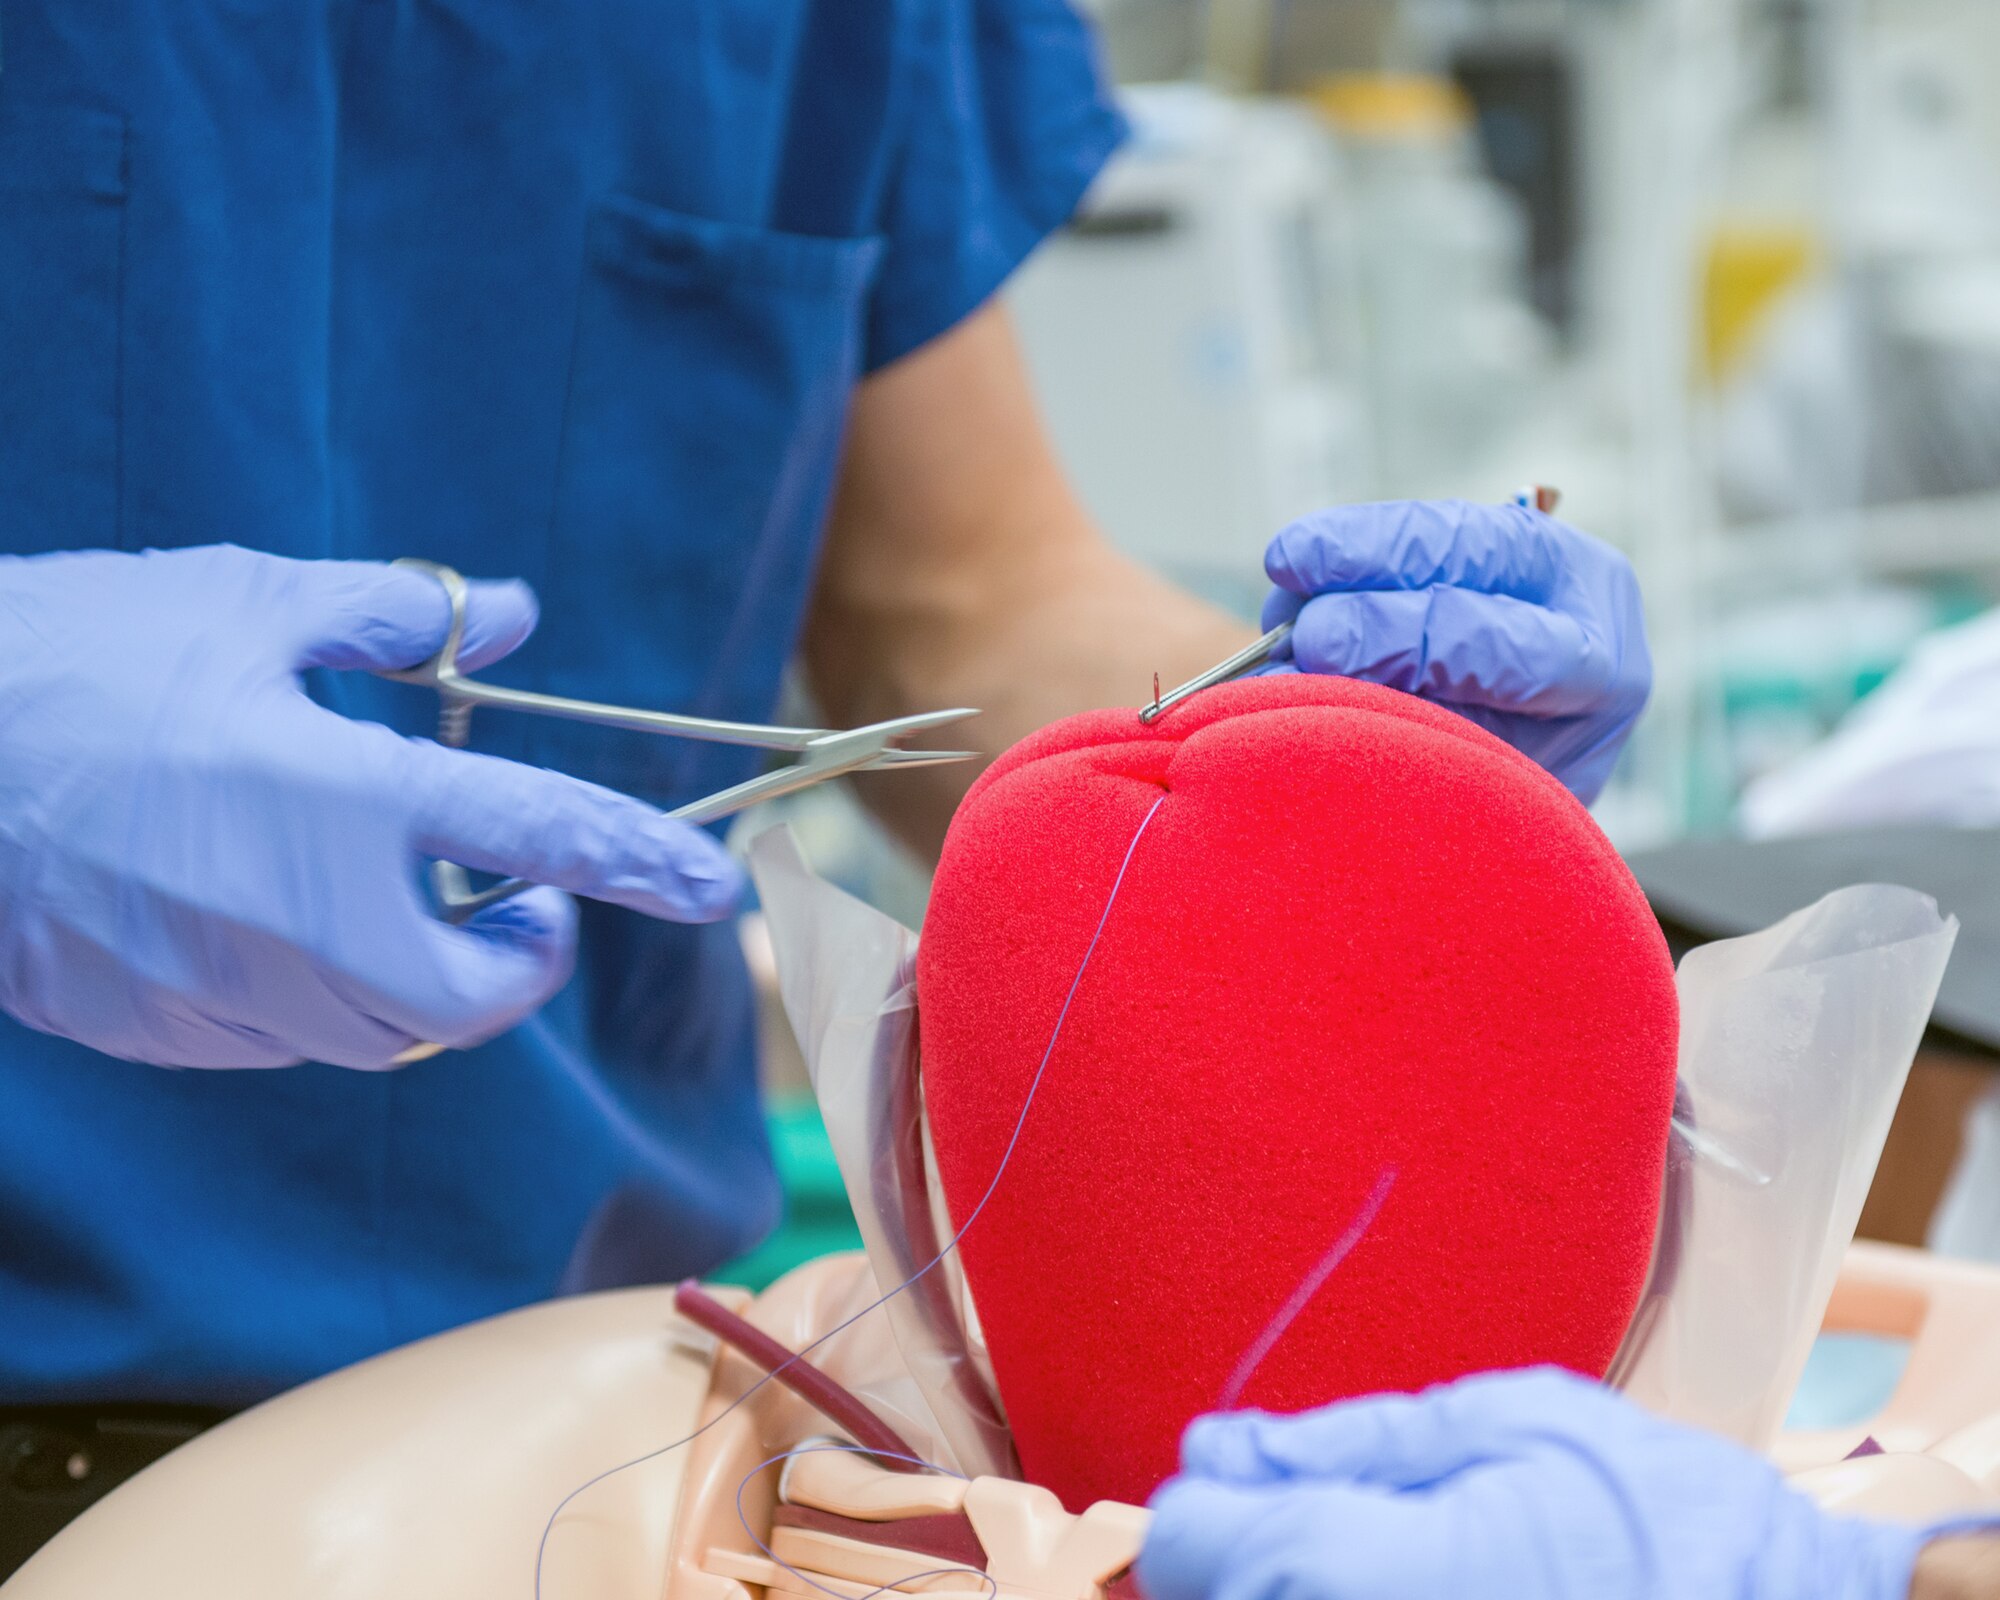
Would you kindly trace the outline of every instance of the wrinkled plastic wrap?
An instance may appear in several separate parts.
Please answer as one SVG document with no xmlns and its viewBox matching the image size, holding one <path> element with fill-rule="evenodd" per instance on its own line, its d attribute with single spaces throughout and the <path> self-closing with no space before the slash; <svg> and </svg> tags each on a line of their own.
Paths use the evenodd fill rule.
<svg viewBox="0 0 2000 1600">
<path fill-rule="evenodd" d="M 1699 947 L 1680 964 L 1680 1079 L 1651 1281 L 1611 1375 L 1611 1382 L 1657 1413 L 1709 1428 L 1763 1450 L 1775 1436 L 1815 1339 L 1958 930 L 1929 897 L 1904 888 L 1863 884 L 1837 891 L 1761 933 Z"/>
<path fill-rule="evenodd" d="M 788 828 L 778 827 L 757 836 L 749 850 L 750 866 L 768 922 L 785 1008 L 799 1042 L 877 1283 L 884 1295 L 908 1283 L 872 1315 L 886 1317 L 908 1373 L 920 1391 L 930 1439 L 911 1441 L 931 1462 L 971 1475 L 1017 1476 L 1009 1433 L 965 1327 L 963 1282 L 942 1206 L 932 1198 L 921 1104 L 914 981 L 915 933 L 819 878 L 806 865 Z M 910 1415 L 910 1396 L 882 1396 Z"/>
<path fill-rule="evenodd" d="M 1816 1335 L 1958 929 L 1928 897 L 1903 888 L 1867 884 L 1838 891 L 1761 933 L 1697 948 L 1680 965 L 1680 1077 L 1652 1277 L 1609 1380 L 1654 1411 L 1764 1447 L 1772 1440 Z M 931 1458 L 971 1474 L 1014 1475 L 1011 1444 L 983 1362 L 955 1254 L 916 1277 L 949 1243 L 948 1223 L 927 1182 L 913 976 L 916 934 L 814 876 L 783 827 L 755 840 L 749 857 L 770 927 L 784 1003 L 804 1055 L 880 1289 L 918 1280 L 883 1309 L 948 1455 Z"/>
</svg>

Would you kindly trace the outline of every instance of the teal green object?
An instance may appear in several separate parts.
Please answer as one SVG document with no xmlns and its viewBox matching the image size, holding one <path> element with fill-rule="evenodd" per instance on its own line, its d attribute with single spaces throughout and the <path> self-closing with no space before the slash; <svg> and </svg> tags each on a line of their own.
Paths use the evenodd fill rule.
<svg viewBox="0 0 2000 1600">
<path fill-rule="evenodd" d="M 718 1281 L 760 1290 L 797 1266 L 827 1254 L 862 1248 L 862 1242 L 821 1114 L 810 1096 L 779 1101 L 769 1109 L 767 1125 L 783 1191 L 783 1216 L 779 1226 L 759 1247 L 718 1269 L 712 1276 Z"/>
<path fill-rule="evenodd" d="M 1910 1349 L 1907 1339 L 1862 1334 L 1822 1332 L 1815 1341 L 1784 1423 L 1787 1429 L 1826 1429 L 1856 1426 L 1870 1421 L 1889 1403 L 1907 1365 Z"/>
</svg>

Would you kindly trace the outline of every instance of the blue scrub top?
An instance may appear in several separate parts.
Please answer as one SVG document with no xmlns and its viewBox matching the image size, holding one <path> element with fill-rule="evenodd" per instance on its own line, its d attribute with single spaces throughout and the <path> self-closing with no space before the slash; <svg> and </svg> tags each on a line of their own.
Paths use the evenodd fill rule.
<svg viewBox="0 0 2000 1600">
<path fill-rule="evenodd" d="M 0 551 L 240 542 L 299 557 L 423 557 L 536 585 L 544 621 L 504 676 L 524 686 L 740 719 L 768 718 L 802 617 L 853 383 L 964 318 L 1071 208 L 1119 136 L 1083 26 L 1054 0 L 0 0 Z M 241 1403 L 393 1344 L 551 1293 L 675 1277 L 715 1266 L 772 1226 L 779 1199 L 756 1100 L 751 996 L 732 928 L 674 927 L 587 903 L 577 979 L 538 1019 L 482 1049 L 379 1075 L 314 1065 L 264 1072 L 169 1071 L 113 1060 L 0 1020 L 0 1401 L 125 1398 Z M 487 714 L 474 743 L 675 803 L 749 775 L 755 754 Z M 348 713 L 427 733 L 435 702 L 379 680 L 329 676 L 315 691 Z"/>
</svg>

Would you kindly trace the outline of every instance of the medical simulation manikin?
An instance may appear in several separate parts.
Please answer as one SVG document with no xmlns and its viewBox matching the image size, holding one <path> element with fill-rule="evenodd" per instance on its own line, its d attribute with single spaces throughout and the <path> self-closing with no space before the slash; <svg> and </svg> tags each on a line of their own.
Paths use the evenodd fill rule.
<svg viewBox="0 0 2000 1600">
<path fill-rule="evenodd" d="M 1145 724 L 1125 710 L 1074 717 L 1024 740 L 983 774 L 957 812 L 941 861 L 918 955 L 923 1085 L 953 1224 L 983 1207 L 960 1247 L 1023 1470 L 1076 1508 L 1101 1497 L 1139 1502 L 1172 1470 L 1180 1431 L 1195 1415 L 1234 1401 L 1291 1411 L 1357 1393 L 1416 1388 L 1473 1371 L 1552 1361 L 1596 1377 L 1608 1368 L 1647 1278 L 1674 1092 L 1677 1014 L 1672 963 L 1641 891 L 1586 811 L 1558 781 L 1466 719 L 1391 690 L 1343 680 L 1280 676 L 1226 683 Z"/>
<path fill-rule="evenodd" d="M 1594 1376 L 1610 1368 L 1649 1277 L 1675 1093 L 1676 992 L 1659 936 L 1615 854 L 1562 786 L 1463 720 L 1382 689 L 1290 676 L 1214 689 L 1145 727 L 1127 710 L 1051 727 L 1003 757 L 968 797 L 948 842 L 916 966 L 922 1051 L 918 1140 L 873 1176 L 936 1236 L 904 1296 L 955 1322 L 963 1397 L 923 1378 L 923 1360 L 877 1303 L 899 1284 L 858 1255 L 813 1262 L 758 1297 L 639 1289 L 536 1306 L 395 1351 L 291 1392 L 195 1440 L 85 1514 L 4 1588 L 5 1600 L 70 1600 L 136 1589 L 165 1600 L 494 1595 L 692 1600 L 910 1592 L 1078 1600 L 1128 1593 L 1151 1491 L 1191 1416 L 1239 1401 L 1284 1409 L 1496 1367 L 1555 1362 Z M 1989 1502 L 2000 1483 L 2000 1362 L 2000 1282 L 1881 1252 L 1857 1255 L 1835 1312 L 1917 1338 L 1902 1394 L 1869 1429 L 1889 1454 L 1843 1463 L 1861 1435 L 1792 1441 L 1792 1459 L 1844 1505 L 1930 1517 Z M 949 1448 L 946 1413 L 982 1405 L 1009 1430 L 1001 1459 Z M 797 1351 L 850 1399 L 803 1379 Z M 860 1211 L 872 1180 L 847 1172 Z"/>
</svg>

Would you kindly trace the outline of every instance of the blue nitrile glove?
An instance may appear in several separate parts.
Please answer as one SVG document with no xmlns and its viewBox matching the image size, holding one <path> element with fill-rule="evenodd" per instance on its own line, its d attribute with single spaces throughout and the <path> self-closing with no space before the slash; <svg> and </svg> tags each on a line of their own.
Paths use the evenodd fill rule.
<svg viewBox="0 0 2000 1600">
<path fill-rule="evenodd" d="M 308 700 L 297 677 L 302 668 L 398 668 L 419 664 L 443 645 L 450 609 L 441 585 L 422 573 L 372 563 L 296 562 L 222 546 L 138 555 L 100 552 L 0 558 L 0 1006 L 22 1022 L 121 1057 L 167 1065 L 251 1068 L 309 1059 L 379 1068 L 416 1042 L 467 1045 L 506 1030 L 559 990 L 573 966 L 576 914 L 564 888 L 672 919 L 708 920 L 728 913 L 739 891 L 739 872 L 709 837 L 622 795 L 554 773 L 402 737 L 379 725 L 350 721 Z M 421 888 L 420 859 L 428 855 L 547 884 L 452 928 L 436 919 Z M 463 657 L 472 666 L 504 656 L 532 631 L 536 604 L 522 584 L 472 584 Z"/>
<path fill-rule="evenodd" d="M 1552 1370 L 1482 1375 L 1414 1397 L 1377 1397 L 1288 1418 L 1245 1412 L 1198 1419 L 1183 1440 L 1183 1471 L 1153 1497 L 1154 1521 L 1137 1569 L 1150 1600 L 1780 1600 L 1903 1600 L 1925 1532 L 1827 1514 L 1786 1484 L 1774 1466 L 1729 1441 L 1655 1419 L 1598 1385 Z"/>
<path fill-rule="evenodd" d="M 1301 519 L 1281 531 L 1266 550 L 1266 572 L 1277 587 L 1265 602 L 1263 627 L 1294 620 L 1295 630 L 1279 657 L 1304 670 L 1364 679 L 1425 697 L 1460 712 L 1533 758 L 1588 804 L 1600 792 L 1649 694 L 1652 673 L 1636 579 L 1628 562 L 1614 549 L 1535 510 L 1444 500 L 1330 508 Z"/>
</svg>

